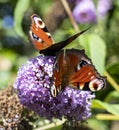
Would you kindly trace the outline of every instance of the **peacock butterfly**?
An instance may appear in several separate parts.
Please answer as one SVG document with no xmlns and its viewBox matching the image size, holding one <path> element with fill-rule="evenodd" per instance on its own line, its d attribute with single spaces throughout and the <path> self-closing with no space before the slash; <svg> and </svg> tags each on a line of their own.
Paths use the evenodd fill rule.
<svg viewBox="0 0 119 130">
<path fill-rule="evenodd" d="M 62 50 L 57 54 L 56 59 L 54 66 L 54 85 L 52 85 L 51 89 L 51 93 L 54 98 L 59 92 L 64 90 L 66 86 L 69 86 L 76 89 L 85 90 L 95 92 L 93 91 L 98 91 L 102 89 L 106 86 L 106 77 L 101 76 L 97 71 L 91 61 L 86 55 L 84 50 L 71 49 L 67 50 Z"/>
<path fill-rule="evenodd" d="M 64 90 L 67 87 L 65 86 L 69 86 L 76 89 L 86 90 L 93 91 L 98 91 L 102 89 L 106 86 L 106 77 L 101 76 L 97 71 L 91 61 L 86 55 L 84 50 L 71 49 L 67 50 L 62 50 L 62 48 L 63 48 L 69 44 L 79 36 L 89 29 L 89 28 L 86 29 L 74 35 L 63 41 L 59 42 L 55 44 L 51 35 L 48 31 L 46 27 L 44 22 L 35 14 L 34 13 L 31 17 L 32 22 L 30 28 L 29 35 L 30 33 L 30 40 L 33 44 L 35 48 L 43 54 L 49 56 L 56 56 L 53 71 L 53 81 L 51 84 L 51 95 L 54 97 L 56 97 L 59 92 Z"/>
<path fill-rule="evenodd" d="M 54 44 L 54 41 L 51 35 L 48 31 L 46 27 L 44 22 L 41 20 L 42 19 L 37 16 L 39 15 L 33 14 L 31 17 L 31 22 L 32 20 L 29 33 L 30 37 L 29 39 L 36 49 L 36 50 L 41 51 L 39 52 L 45 55 L 54 56 L 55 56 L 56 52 L 60 51 L 63 48 L 69 44 L 79 36 L 89 29 L 89 28 L 86 29 L 72 36 L 65 40 Z"/>
</svg>

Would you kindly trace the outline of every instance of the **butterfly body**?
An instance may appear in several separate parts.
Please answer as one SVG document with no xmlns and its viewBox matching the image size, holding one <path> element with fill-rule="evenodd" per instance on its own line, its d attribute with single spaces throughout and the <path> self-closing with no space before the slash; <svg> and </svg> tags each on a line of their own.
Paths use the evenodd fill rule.
<svg viewBox="0 0 119 130">
<path fill-rule="evenodd" d="M 54 73 L 58 73 L 58 75 L 60 78 L 60 82 L 59 82 L 63 89 L 65 86 L 68 86 L 70 82 L 71 75 L 74 73 L 75 73 L 75 67 L 78 63 L 78 55 L 74 53 L 72 53 L 73 50 L 70 51 L 66 50 L 64 52 L 63 50 L 61 54 L 61 52 L 57 55 L 56 60 L 56 62 L 54 68 Z"/>
</svg>

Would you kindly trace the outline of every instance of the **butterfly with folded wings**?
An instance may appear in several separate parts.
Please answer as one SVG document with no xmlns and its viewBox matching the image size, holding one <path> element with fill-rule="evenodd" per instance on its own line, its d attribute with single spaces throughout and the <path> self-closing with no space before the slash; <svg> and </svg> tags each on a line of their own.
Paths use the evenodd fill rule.
<svg viewBox="0 0 119 130">
<path fill-rule="evenodd" d="M 56 56 L 54 64 L 53 73 L 53 82 L 51 86 L 51 95 L 54 97 L 56 97 L 59 92 L 63 91 L 66 87 L 67 86 L 69 86 L 76 89 L 86 90 L 93 91 L 98 91 L 102 89 L 106 86 L 106 77 L 101 76 L 97 71 L 91 61 L 86 55 L 84 50 L 70 49 L 62 50 L 63 48 L 69 44 L 79 36 L 89 29 L 89 28 L 86 29 L 74 35 L 63 41 L 56 43 L 54 43 L 54 41 L 51 35 L 48 31 L 44 23 L 41 18 L 38 17 L 38 15 L 34 14 L 31 17 L 31 24 L 29 33 L 31 42 L 38 51 L 42 54 L 46 55 L 47 56 Z"/>
</svg>

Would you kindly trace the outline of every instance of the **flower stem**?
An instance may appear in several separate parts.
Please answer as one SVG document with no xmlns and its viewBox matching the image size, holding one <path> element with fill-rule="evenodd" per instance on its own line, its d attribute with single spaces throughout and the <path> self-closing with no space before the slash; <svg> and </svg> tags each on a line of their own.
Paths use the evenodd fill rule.
<svg viewBox="0 0 119 130">
<path fill-rule="evenodd" d="M 70 8 L 66 0 L 61 0 L 64 7 L 67 13 L 72 24 L 76 32 L 79 32 L 80 31 L 78 25 L 75 20 L 73 16 Z"/>
<path fill-rule="evenodd" d="M 108 81 L 112 86 L 115 90 L 119 92 L 119 86 L 111 76 L 107 71 L 105 71 L 104 75 L 108 77 L 107 78 Z"/>
<path fill-rule="evenodd" d="M 117 116 L 110 114 L 97 114 L 96 117 L 98 120 L 119 120 L 119 116 Z"/>
</svg>

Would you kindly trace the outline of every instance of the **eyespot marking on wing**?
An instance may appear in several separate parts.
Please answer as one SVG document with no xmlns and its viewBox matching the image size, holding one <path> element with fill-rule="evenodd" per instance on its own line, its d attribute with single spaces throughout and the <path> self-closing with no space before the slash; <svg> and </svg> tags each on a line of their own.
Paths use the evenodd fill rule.
<svg viewBox="0 0 119 130">
<path fill-rule="evenodd" d="M 78 71 L 79 70 L 84 66 L 88 64 L 87 61 L 83 60 L 81 60 L 77 65 L 75 69 L 75 71 Z"/>
<path fill-rule="evenodd" d="M 41 28 L 45 28 L 45 23 L 41 20 L 42 19 L 36 16 L 33 17 L 35 23 L 37 23 L 35 24 Z"/>
<path fill-rule="evenodd" d="M 32 38 L 34 40 L 40 43 L 44 43 L 44 41 L 33 33 L 32 31 L 29 31 L 30 35 Z"/>
<path fill-rule="evenodd" d="M 98 91 L 104 88 L 104 80 L 102 79 L 96 78 L 92 80 L 91 80 L 89 84 L 89 87 L 91 91 Z"/>
</svg>

